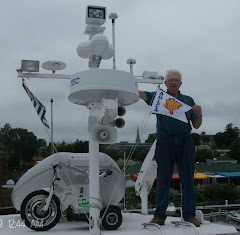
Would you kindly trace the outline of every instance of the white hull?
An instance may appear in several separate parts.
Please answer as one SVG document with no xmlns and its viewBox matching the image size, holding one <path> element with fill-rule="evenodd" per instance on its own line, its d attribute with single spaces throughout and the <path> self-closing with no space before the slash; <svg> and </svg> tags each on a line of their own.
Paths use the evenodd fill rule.
<svg viewBox="0 0 240 235">
<path fill-rule="evenodd" d="M 135 213 L 123 213 L 123 221 L 122 225 L 118 229 L 114 231 L 110 231 L 102 230 L 101 233 L 102 235 L 106 234 L 127 235 L 158 235 L 162 234 L 169 235 L 191 235 L 196 234 L 193 228 L 186 226 L 180 226 L 176 227 L 171 221 L 180 221 L 180 218 L 176 217 L 167 217 L 166 225 L 160 227 L 164 230 L 161 232 L 158 228 L 154 226 L 144 229 L 142 224 L 150 221 L 152 217 L 151 215 L 143 215 Z M 51 229 L 45 232 L 38 232 L 44 235 L 55 234 L 61 235 L 62 234 L 67 234 L 90 235 L 88 223 L 84 222 L 68 222 L 63 220 Z M 0 217 L 0 223 L 2 220 L 2 228 L 0 228 L 1 234 L 7 235 L 16 234 L 21 235 L 32 234 L 36 234 L 36 231 L 31 230 L 25 226 L 19 226 L 19 221 L 21 221 L 20 215 L 5 215 Z M 200 235 L 209 235 L 237 233 L 237 231 L 234 226 L 230 225 L 223 225 L 211 223 L 207 221 L 203 221 L 205 222 L 197 230 Z"/>
</svg>

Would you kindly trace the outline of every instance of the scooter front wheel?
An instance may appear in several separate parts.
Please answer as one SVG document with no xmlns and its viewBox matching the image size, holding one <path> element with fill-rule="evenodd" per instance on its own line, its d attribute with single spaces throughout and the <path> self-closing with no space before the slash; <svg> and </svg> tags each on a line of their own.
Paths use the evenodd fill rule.
<svg viewBox="0 0 240 235">
<path fill-rule="evenodd" d="M 40 191 L 35 191 L 31 193 L 24 199 L 22 204 L 21 207 L 21 217 L 25 224 L 27 226 L 31 229 L 37 231 L 45 231 L 50 229 L 56 225 L 59 221 L 61 216 L 60 205 L 58 198 L 54 195 L 53 196 L 47 211 L 42 210 L 46 203 L 49 193 L 43 190 L 38 190 Z"/>
<path fill-rule="evenodd" d="M 110 205 L 108 208 L 106 214 L 105 212 L 105 208 L 101 211 L 100 216 L 103 217 L 102 220 L 102 226 L 107 230 L 115 230 L 119 228 L 122 223 L 122 216 L 120 208 L 116 207 L 118 206 Z M 104 218 L 103 216 L 104 214 Z"/>
</svg>

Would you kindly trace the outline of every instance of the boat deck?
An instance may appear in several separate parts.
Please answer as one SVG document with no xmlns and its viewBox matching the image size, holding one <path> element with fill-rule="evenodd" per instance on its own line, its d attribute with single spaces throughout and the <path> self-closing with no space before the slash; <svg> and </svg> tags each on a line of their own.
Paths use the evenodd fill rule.
<svg viewBox="0 0 240 235">
<path fill-rule="evenodd" d="M 136 213 L 123 213 L 123 222 L 119 229 L 112 231 L 102 230 L 101 233 L 102 235 L 106 234 L 127 235 L 160 235 L 158 234 L 167 235 L 190 235 L 197 234 L 202 235 L 225 234 L 238 233 L 234 226 L 230 225 L 224 225 L 216 224 L 205 221 L 199 228 L 191 227 L 184 225 L 178 225 L 171 223 L 174 221 L 180 221 L 180 218 L 176 217 L 167 217 L 165 225 L 159 228 L 153 225 L 144 228 L 143 223 L 148 223 L 151 219 L 153 215 L 143 215 Z M 36 234 L 36 231 L 31 230 L 27 227 L 21 222 L 21 218 L 19 214 L 15 214 L 13 215 L 4 215 L 0 216 L 0 230 L 1 234 L 8 235 L 16 234 L 19 235 Z M 70 222 L 62 220 L 55 227 L 50 230 L 43 232 L 39 232 L 45 235 L 62 234 L 73 234 L 90 235 L 88 225 L 86 222 Z"/>
</svg>

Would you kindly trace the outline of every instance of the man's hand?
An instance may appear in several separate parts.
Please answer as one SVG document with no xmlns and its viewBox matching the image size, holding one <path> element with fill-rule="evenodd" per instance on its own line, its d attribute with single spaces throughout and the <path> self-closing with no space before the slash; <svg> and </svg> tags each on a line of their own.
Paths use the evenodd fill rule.
<svg viewBox="0 0 240 235">
<path fill-rule="evenodd" d="M 146 102 L 148 102 L 148 99 L 146 95 L 146 92 L 144 91 L 139 90 L 138 93 L 139 91 L 139 97 L 145 101 Z"/>
<path fill-rule="evenodd" d="M 195 106 L 192 106 L 192 110 L 197 114 L 197 117 L 192 121 L 193 127 L 197 129 L 201 126 L 202 122 L 202 111 L 201 106 L 197 105 L 193 105 Z"/>
<path fill-rule="evenodd" d="M 202 115 L 202 111 L 201 106 L 197 105 L 193 105 L 195 106 L 192 106 L 192 110 L 196 113 L 198 117 L 201 117 Z"/>
</svg>

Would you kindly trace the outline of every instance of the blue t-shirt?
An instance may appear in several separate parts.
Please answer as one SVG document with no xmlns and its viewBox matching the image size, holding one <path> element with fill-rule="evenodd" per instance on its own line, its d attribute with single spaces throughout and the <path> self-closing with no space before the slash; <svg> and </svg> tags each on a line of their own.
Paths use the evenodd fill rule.
<svg viewBox="0 0 240 235">
<path fill-rule="evenodd" d="M 156 114 L 157 122 L 157 133 L 175 133 L 188 132 L 190 133 L 192 129 L 190 122 L 190 120 L 192 120 L 196 118 L 197 116 L 197 114 L 191 110 L 185 113 L 188 120 L 188 123 L 185 123 L 176 119 L 164 115 L 158 114 Z M 179 97 L 178 95 L 177 99 L 190 106 L 194 106 L 195 104 L 194 100 L 189 96 L 184 96 L 179 92 Z M 157 92 L 146 92 L 146 95 L 148 99 L 148 103 L 150 106 L 153 101 L 156 93 Z M 189 102 L 186 102 L 186 98 L 187 100 Z"/>
</svg>

